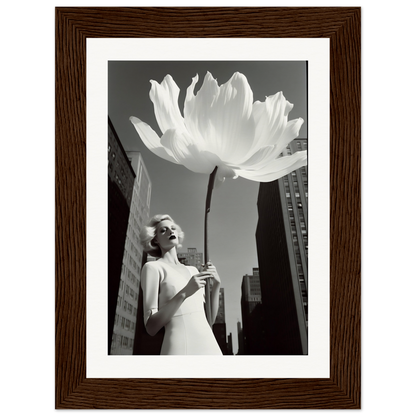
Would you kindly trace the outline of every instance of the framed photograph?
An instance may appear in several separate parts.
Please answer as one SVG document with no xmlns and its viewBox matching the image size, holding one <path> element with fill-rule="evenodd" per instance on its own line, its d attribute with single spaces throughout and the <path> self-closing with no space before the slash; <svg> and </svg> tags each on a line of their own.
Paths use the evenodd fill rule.
<svg viewBox="0 0 416 416">
<path fill-rule="evenodd" d="M 360 8 L 56 8 L 56 383 L 56 408 L 213 408 L 233 409 L 267 408 L 360 408 Z M 156 130 L 155 115 L 148 112 L 150 81 L 160 83 L 169 73 L 184 92 L 193 81 L 197 86 L 195 93 L 210 74 L 222 86 L 233 76 L 242 77 L 252 88 L 254 99 L 262 101 L 281 90 L 294 105 L 289 118 L 303 117 L 304 125 L 299 134 L 299 151 L 303 144 L 308 150 L 307 180 L 302 181 L 303 198 L 310 196 L 309 201 L 294 201 L 296 210 L 310 219 L 302 246 L 308 258 L 309 287 L 303 292 L 301 283 L 308 280 L 306 269 L 298 269 L 299 296 L 297 313 L 303 316 L 305 330 L 291 340 L 291 350 L 285 343 L 273 343 L 270 337 L 254 344 L 239 342 L 238 318 L 228 309 L 220 314 L 219 328 L 227 328 L 228 344 L 220 345 L 224 355 L 161 356 L 139 351 L 137 337 L 125 335 L 138 333 L 139 322 L 116 312 L 117 302 L 133 316 L 137 315 L 139 291 L 134 285 L 135 277 L 126 269 L 126 281 L 118 280 L 114 293 L 126 291 L 135 302 L 110 301 L 108 255 L 113 241 L 108 228 L 110 211 L 108 178 L 111 169 L 109 132 L 133 165 L 132 158 L 139 153 L 149 178 L 147 199 L 161 215 L 167 199 L 185 201 L 192 209 L 184 210 L 172 203 L 167 209 L 181 223 L 188 241 L 182 257 L 187 263 L 202 244 L 203 213 L 196 213 L 199 200 L 203 208 L 208 177 L 154 156 L 142 143 L 131 121 L 140 118 Z M 210 227 L 210 258 L 220 258 L 220 253 L 229 250 L 229 258 L 217 265 L 219 271 L 224 270 L 222 301 L 235 305 L 240 295 L 230 283 L 234 271 L 241 278 L 258 273 L 259 264 L 242 250 L 253 241 L 241 245 L 245 233 L 232 235 L 243 217 L 252 236 L 255 225 L 248 218 L 261 219 L 259 182 L 228 178 L 214 190 Z M 259 325 L 254 325 L 253 339 L 261 340 Z M 254 311 L 267 307 L 267 293 Z M 290 178 L 290 188 L 303 179 L 299 170 L 299 178 Z M 274 85 L 273 74 L 284 86 Z M 143 266 L 130 259 L 135 270 Z M 237 198 L 246 195 L 246 205 Z M 118 320 L 124 331 L 116 331 Z M 185 387 L 189 395 L 180 394 Z"/>
</svg>

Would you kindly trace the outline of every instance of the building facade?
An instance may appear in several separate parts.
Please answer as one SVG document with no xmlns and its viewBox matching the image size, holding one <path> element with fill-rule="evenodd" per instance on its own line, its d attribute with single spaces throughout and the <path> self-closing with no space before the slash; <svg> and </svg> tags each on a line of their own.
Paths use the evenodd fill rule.
<svg viewBox="0 0 416 416">
<path fill-rule="evenodd" d="M 256 305 L 261 302 L 261 289 L 259 272 L 259 268 L 253 268 L 253 274 L 243 276 L 242 284 L 241 288 L 242 294 L 241 300 L 242 310 L 244 312 L 243 316 L 248 314 L 252 312 Z M 243 320 L 243 327 L 244 325 L 244 318 Z"/>
<path fill-rule="evenodd" d="M 178 259 L 182 264 L 195 267 L 200 271 L 202 270 L 203 260 L 203 253 L 198 252 L 196 248 L 188 248 L 187 252 L 183 252 L 177 253 Z"/>
<path fill-rule="evenodd" d="M 292 355 L 308 354 L 308 212 L 308 180 L 307 167 L 303 167 L 280 179 L 269 183 L 260 183 L 258 199 L 258 221 L 256 236 L 262 297 L 262 314 L 265 319 L 265 333 L 267 349 L 267 354 Z M 290 154 L 307 149 L 307 139 L 295 139 L 284 152 Z"/>
<path fill-rule="evenodd" d="M 254 355 L 261 354 L 262 342 L 262 326 L 261 317 L 259 316 L 259 310 L 262 300 L 260 279 L 259 272 L 259 268 L 253 268 L 253 274 L 243 276 L 241 290 L 242 335 L 243 349 L 245 355 Z"/>
<path fill-rule="evenodd" d="M 212 328 L 214 335 L 218 343 L 223 354 L 226 355 L 228 354 L 227 347 L 226 320 L 225 322 L 225 295 L 224 288 L 220 288 L 219 299 L 219 306 L 217 316 Z"/>
<path fill-rule="evenodd" d="M 130 206 L 127 230 L 125 237 L 123 258 L 121 272 L 119 278 L 119 283 L 117 303 L 112 334 L 111 355 L 133 355 L 133 350 L 136 331 L 137 319 L 141 314 L 138 310 L 140 287 L 140 275 L 143 262 L 143 249 L 140 243 L 139 234 L 141 227 L 145 225 L 149 218 L 149 214 L 151 194 L 151 183 L 150 178 L 140 153 L 138 152 L 126 152 L 127 158 L 135 173 L 135 177 Z"/>
<path fill-rule="evenodd" d="M 107 301 L 108 309 L 108 314 L 107 318 L 108 326 L 108 343 L 107 350 L 109 355 L 111 350 L 112 336 L 113 329 L 118 297 L 118 291 L 123 261 L 124 249 L 134 185 L 135 177 L 135 173 L 131 165 L 110 119 L 108 119 L 108 266 L 107 287 L 108 297 Z"/>
<path fill-rule="evenodd" d="M 227 355 L 234 355 L 233 349 L 232 334 L 231 332 L 230 332 L 227 338 Z"/>
</svg>

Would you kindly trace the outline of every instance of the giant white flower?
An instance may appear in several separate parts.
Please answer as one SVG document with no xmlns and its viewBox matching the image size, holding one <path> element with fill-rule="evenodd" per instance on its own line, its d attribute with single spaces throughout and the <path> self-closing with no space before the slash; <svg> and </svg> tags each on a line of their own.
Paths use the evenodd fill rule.
<svg viewBox="0 0 416 416">
<path fill-rule="evenodd" d="M 288 122 L 288 115 L 294 105 L 287 101 L 281 92 L 266 98 L 264 102 L 257 101 L 253 103 L 253 93 L 245 76 L 237 72 L 221 87 L 208 71 L 199 91 L 194 95 L 195 85 L 198 81 L 198 74 L 194 77 L 187 91 L 182 115 L 178 105 L 179 88 L 170 75 L 166 76 L 161 84 L 151 80 L 150 98 L 154 105 L 155 115 L 162 134 L 162 138 L 146 123 L 135 117 L 129 117 L 145 145 L 156 155 L 171 162 L 182 165 L 194 172 L 211 174 L 217 166 L 216 176 L 221 181 L 228 177 L 235 178 L 240 176 L 253 181 L 268 182 L 275 180 L 307 164 L 307 151 L 301 151 L 288 156 L 282 155 L 286 147 L 298 135 L 303 122 L 302 117 Z"/>
</svg>

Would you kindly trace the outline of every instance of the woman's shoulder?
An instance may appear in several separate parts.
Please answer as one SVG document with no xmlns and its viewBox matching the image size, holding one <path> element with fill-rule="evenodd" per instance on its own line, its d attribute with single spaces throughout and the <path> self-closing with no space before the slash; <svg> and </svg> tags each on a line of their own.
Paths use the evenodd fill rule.
<svg viewBox="0 0 416 416">
<path fill-rule="evenodd" d="M 142 269 L 142 271 L 156 271 L 160 270 L 160 263 L 156 261 L 152 261 L 145 263 L 145 264 Z"/>
</svg>

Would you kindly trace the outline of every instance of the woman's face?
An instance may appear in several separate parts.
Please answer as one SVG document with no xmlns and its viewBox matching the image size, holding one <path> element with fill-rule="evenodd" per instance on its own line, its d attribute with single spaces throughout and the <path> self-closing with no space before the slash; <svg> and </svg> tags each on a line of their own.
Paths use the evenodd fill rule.
<svg viewBox="0 0 416 416">
<path fill-rule="evenodd" d="M 168 220 L 163 220 L 158 224 L 156 232 L 156 240 L 160 248 L 167 250 L 171 249 L 173 247 L 179 245 L 178 228 L 172 221 Z"/>
</svg>

